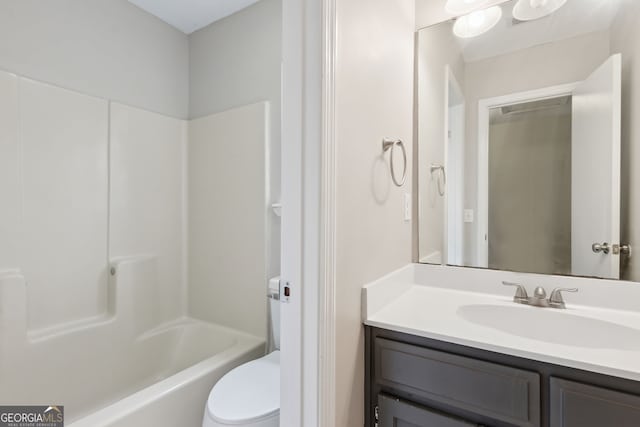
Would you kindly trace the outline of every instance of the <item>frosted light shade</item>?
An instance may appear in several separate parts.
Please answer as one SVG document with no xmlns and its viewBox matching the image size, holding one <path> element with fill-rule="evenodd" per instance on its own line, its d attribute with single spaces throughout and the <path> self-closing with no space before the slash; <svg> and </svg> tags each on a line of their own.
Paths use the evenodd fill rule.
<svg viewBox="0 0 640 427">
<path fill-rule="evenodd" d="M 563 6 L 568 0 L 519 0 L 513 10 L 513 17 L 520 21 L 529 21 L 539 19 L 553 13 Z"/>
<path fill-rule="evenodd" d="M 456 36 L 462 38 L 471 38 L 476 37 L 488 31 L 496 25 L 500 20 L 502 16 L 502 9 L 498 6 L 494 6 L 487 9 L 476 11 L 458 18 L 454 24 L 453 31 Z"/>
<path fill-rule="evenodd" d="M 445 11 L 450 14 L 455 15 L 462 15 L 467 14 L 483 6 L 488 3 L 488 0 L 447 0 L 445 7 Z"/>
</svg>

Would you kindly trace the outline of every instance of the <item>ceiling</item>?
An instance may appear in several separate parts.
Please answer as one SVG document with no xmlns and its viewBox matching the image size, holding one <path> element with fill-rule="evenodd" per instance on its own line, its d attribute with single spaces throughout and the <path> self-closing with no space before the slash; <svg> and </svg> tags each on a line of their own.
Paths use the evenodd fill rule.
<svg viewBox="0 0 640 427">
<path fill-rule="evenodd" d="M 488 32 L 478 37 L 471 39 L 458 39 L 463 51 L 463 56 L 467 62 L 475 61 L 520 50 L 529 47 L 593 32 L 606 30 L 610 28 L 614 19 L 623 6 L 630 3 L 626 0 L 570 0 L 561 9 L 549 16 L 535 21 L 521 22 L 514 22 L 512 12 L 515 1 L 509 1 L 503 5 L 503 16 L 501 22 Z"/>
<path fill-rule="evenodd" d="M 188 35 L 189 34 L 214 22 L 230 15 L 257 2 L 259 0 L 127 0 L 135 5 Z"/>
</svg>

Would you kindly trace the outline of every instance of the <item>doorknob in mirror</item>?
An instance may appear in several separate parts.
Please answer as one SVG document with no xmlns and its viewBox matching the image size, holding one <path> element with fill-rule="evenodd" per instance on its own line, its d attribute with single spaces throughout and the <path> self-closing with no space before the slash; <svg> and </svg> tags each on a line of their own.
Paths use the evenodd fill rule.
<svg viewBox="0 0 640 427">
<path fill-rule="evenodd" d="M 600 253 L 609 254 L 610 250 L 611 249 L 609 244 L 605 242 L 605 243 L 600 244 L 595 242 L 592 246 L 592 251 L 595 253 Z"/>
</svg>

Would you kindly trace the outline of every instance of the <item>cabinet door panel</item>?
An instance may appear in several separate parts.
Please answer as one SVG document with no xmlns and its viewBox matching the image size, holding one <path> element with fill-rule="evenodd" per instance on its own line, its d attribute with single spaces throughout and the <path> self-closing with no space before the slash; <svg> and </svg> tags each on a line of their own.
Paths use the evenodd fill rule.
<svg viewBox="0 0 640 427">
<path fill-rule="evenodd" d="M 434 407 L 441 404 L 453 407 L 507 424 L 522 427 L 540 427 L 540 383 L 539 374 L 470 358 L 464 357 L 385 339 L 377 338 L 375 342 L 374 369 L 376 382 L 391 389 L 409 393 L 433 403 Z"/>
<path fill-rule="evenodd" d="M 610 390 L 556 378 L 551 378 L 551 414 L 550 427 L 636 427 L 640 425 L 640 397 Z"/>
<path fill-rule="evenodd" d="M 379 395 L 378 399 L 379 405 L 380 427 L 474 427 L 477 425 L 462 420 L 402 401 L 383 395 Z"/>
</svg>

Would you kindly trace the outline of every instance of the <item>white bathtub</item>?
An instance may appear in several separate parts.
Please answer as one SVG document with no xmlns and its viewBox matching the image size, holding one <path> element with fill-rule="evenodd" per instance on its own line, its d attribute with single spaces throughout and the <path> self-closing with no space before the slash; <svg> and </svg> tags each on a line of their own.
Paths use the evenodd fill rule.
<svg viewBox="0 0 640 427">
<path fill-rule="evenodd" d="M 45 330 L 29 330 L 26 320 L 27 307 L 24 277 L 17 271 L 3 272 L 0 276 L 0 405 L 64 405 L 66 425 L 74 427 L 200 427 L 208 393 L 218 379 L 234 367 L 263 355 L 265 350 L 265 339 L 187 317 L 166 321 L 154 311 L 149 289 L 154 280 L 154 260 L 148 257 L 113 263 L 119 272 L 110 281 L 108 314 L 92 319 L 84 319 L 75 323 L 54 326 Z"/>
<path fill-rule="evenodd" d="M 127 368 L 131 376 L 122 376 L 120 384 L 111 384 L 109 388 L 102 389 L 98 401 L 76 408 L 69 402 L 65 403 L 65 415 L 71 427 L 146 427 L 201 427 L 206 400 L 213 385 L 227 372 L 237 366 L 264 354 L 264 340 L 215 325 L 191 319 L 183 320 L 151 332 L 140 339 L 136 366 Z"/>
</svg>

